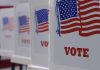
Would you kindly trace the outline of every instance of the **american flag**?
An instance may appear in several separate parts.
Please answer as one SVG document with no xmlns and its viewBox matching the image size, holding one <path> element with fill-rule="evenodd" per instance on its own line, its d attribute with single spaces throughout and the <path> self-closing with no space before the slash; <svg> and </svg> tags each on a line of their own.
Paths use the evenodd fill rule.
<svg viewBox="0 0 100 70">
<path fill-rule="evenodd" d="M 13 23 L 13 18 L 9 17 L 4 17 L 3 20 L 3 30 L 13 30 L 13 25 L 14 21 Z"/>
<path fill-rule="evenodd" d="M 88 36 L 96 34 L 100 34 L 100 9 L 99 0 L 57 0 L 56 4 L 56 8 L 58 21 L 58 27 L 57 31 L 60 37 L 61 34 L 73 33 L 72 32 L 78 31 L 80 36 Z"/>
<path fill-rule="evenodd" d="M 40 33 L 41 32 L 45 32 L 49 30 L 49 29 L 48 25 L 49 27 L 48 22 L 48 10 L 46 9 L 42 9 L 35 12 L 36 18 L 35 16 L 36 20 L 36 31 Z"/>
<path fill-rule="evenodd" d="M 88 36 L 96 34 L 100 34 L 100 0 L 78 0 L 78 5 L 79 15 L 81 20 L 80 21 L 81 23 L 81 27 L 80 32 L 81 30 L 80 35 L 83 36 Z"/>
<path fill-rule="evenodd" d="M 26 16 L 20 16 L 19 19 L 19 33 L 29 32 L 29 28 L 30 30 L 29 25 L 29 18 Z"/>
</svg>

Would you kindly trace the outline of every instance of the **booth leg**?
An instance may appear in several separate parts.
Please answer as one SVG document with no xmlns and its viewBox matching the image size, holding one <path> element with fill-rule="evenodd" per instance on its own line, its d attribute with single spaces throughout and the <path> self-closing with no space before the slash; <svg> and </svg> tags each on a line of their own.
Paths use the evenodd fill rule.
<svg viewBox="0 0 100 70">
<path fill-rule="evenodd" d="M 27 70 L 27 64 L 26 66 L 26 70 Z"/>
<path fill-rule="evenodd" d="M 23 65 L 21 63 L 19 70 L 23 70 Z"/>
<path fill-rule="evenodd" d="M 12 63 L 11 70 L 15 70 L 16 64 L 14 63 Z"/>
<path fill-rule="evenodd" d="M 0 59 L 1 61 L 1 57 L 0 55 Z"/>
</svg>

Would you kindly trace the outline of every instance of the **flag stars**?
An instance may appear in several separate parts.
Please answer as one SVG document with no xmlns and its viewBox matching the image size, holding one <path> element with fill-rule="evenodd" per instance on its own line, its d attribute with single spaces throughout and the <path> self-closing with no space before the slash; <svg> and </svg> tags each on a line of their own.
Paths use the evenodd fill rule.
<svg viewBox="0 0 100 70">
<path fill-rule="evenodd" d="M 77 4 L 76 0 L 62 0 L 58 2 L 59 11 L 60 15 L 60 19 L 62 20 L 67 19 L 72 17 L 76 17 L 77 15 Z"/>
<path fill-rule="evenodd" d="M 41 9 L 43 10 L 36 11 L 37 19 L 38 23 L 47 22 L 48 20 L 48 10 L 46 9 Z"/>
</svg>

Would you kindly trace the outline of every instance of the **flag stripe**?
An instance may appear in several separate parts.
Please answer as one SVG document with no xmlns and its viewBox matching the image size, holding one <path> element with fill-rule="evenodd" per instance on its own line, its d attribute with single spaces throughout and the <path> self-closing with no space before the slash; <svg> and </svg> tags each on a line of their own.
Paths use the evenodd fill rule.
<svg viewBox="0 0 100 70">
<path fill-rule="evenodd" d="M 46 9 L 43 9 L 36 11 L 36 15 L 37 19 L 36 18 L 37 25 L 36 23 L 37 27 L 36 25 L 36 31 L 39 32 L 45 32 L 49 30 L 48 19 L 48 10 Z"/>
<path fill-rule="evenodd" d="M 93 2 L 85 5 L 84 4 L 80 5 L 80 9 L 88 8 L 89 7 L 94 6 L 98 6 L 100 4 L 94 1 Z"/>
<path fill-rule="evenodd" d="M 40 32 L 44 32 L 49 30 L 48 27 L 49 29 L 48 22 L 47 22 L 45 23 L 38 24 L 37 31 Z"/>
<path fill-rule="evenodd" d="M 57 5 L 56 9 L 57 8 L 56 12 L 57 10 L 57 15 L 60 15 L 58 16 L 57 16 L 59 21 L 58 22 L 58 26 L 60 26 L 56 29 L 60 29 L 56 31 L 61 31 L 57 33 L 65 34 L 77 31 L 79 31 L 80 36 L 90 36 L 96 34 L 100 34 L 100 4 L 99 0 L 72 0 L 74 1 L 68 0 L 70 1 L 66 0 L 60 0 L 60 1 L 58 0 L 56 5 Z M 59 35 L 60 37 L 60 34 Z"/>
<path fill-rule="evenodd" d="M 92 0 L 86 1 L 82 1 L 78 0 L 78 4 L 79 4 L 78 10 L 81 11 L 79 13 L 81 21 L 81 25 L 80 23 L 81 27 L 80 29 L 81 31 L 80 35 L 83 36 L 90 36 L 96 34 L 100 34 L 100 23 L 99 25 L 100 21 L 100 10 L 99 5 L 100 7 L 99 2 L 100 1 L 90 1 Z"/>
<path fill-rule="evenodd" d="M 61 27 L 60 25 L 61 30 L 61 34 L 64 34 L 73 32 L 78 31 L 80 27 L 80 23 L 79 18 L 73 18 L 66 20 L 62 22 L 61 23 Z M 73 27 L 75 28 L 70 28 Z M 71 23 L 71 24 L 70 25 L 70 23 Z M 69 28 L 71 29 L 68 29 Z"/>
<path fill-rule="evenodd" d="M 11 17 L 4 17 L 3 20 L 3 30 L 13 30 L 13 18 Z"/>
<path fill-rule="evenodd" d="M 83 1 L 79 0 L 81 1 L 78 0 L 78 2 L 80 5 L 84 5 L 89 4 L 95 2 L 92 0 L 93 1 L 89 0 L 81 0 Z M 94 1 L 97 2 L 99 1 Z"/>
<path fill-rule="evenodd" d="M 25 21 L 23 24 L 25 25 L 20 25 L 19 28 L 19 33 L 29 32 L 30 31 L 29 22 L 29 18 L 27 16 L 23 16 L 21 17 L 26 18 L 26 23 Z M 21 19 L 18 20 L 22 21 Z M 23 20 L 24 22 L 25 20 L 25 19 Z M 20 22 L 20 24 L 21 24 L 21 23 Z"/>
<path fill-rule="evenodd" d="M 81 12 L 78 14 L 83 15 L 84 15 L 95 12 L 98 13 L 100 10 L 97 8 L 93 8 L 95 9 L 89 9 L 91 10 Z"/>
<path fill-rule="evenodd" d="M 73 32 L 78 31 L 79 31 L 80 25 L 80 19 L 77 14 L 78 14 L 77 11 L 77 4 L 76 6 L 77 2 L 75 0 L 71 1 L 71 0 L 66 1 L 68 0 L 60 0 L 62 1 L 58 1 L 57 4 L 58 7 L 55 7 L 58 9 L 56 10 L 59 16 L 58 21 L 59 19 L 59 23 L 58 24 L 60 25 L 59 30 L 60 28 L 60 32 L 58 33 L 65 34 Z M 57 31 L 59 31 L 58 29 Z M 57 17 L 58 17 L 58 16 L 57 15 Z"/>
<path fill-rule="evenodd" d="M 82 30 L 87 31 L 88 30 L 100 28 L 100 25 L 96 25 L 94 26 L 82 28 Z"/>
<path fill-rule="evenodd" d="M 98 30 L 94 31 L 85 33 L 80 33 L 81 36 L 86 37 L 97 34 L 100 34 L 100 30 Z"/>
<path fill-rule="evenodd" d="M 71 33 L 79 30 L 79 28 L 74 28 L 69 30 L 65 30 L 63 31 L 62 29 L 61 34 Z"/>
<path fill-rule="evenodd" d="M 61 24 L 65 24 L 75 21 L 79 21 L 79 18 L 71 18 L 71 19 L 63 21 L 62 23 L 61 21 Z"/>
<path fill-rule="evenodd" d="M 38 24 L 38 26 L 42 26 L 46 24 L 48 24 L 48 22 L 46 22 Z"/>
<path fill-rule="evenodd" d="M 48 25 L 42 27 L 38 27 L 38 29 L 41 29 L 48 28 Z"/>
<path fill-rule="evenodd" d="M 61 29 L 64 29 L 77 26 L 80 26 L 79 23 L 74 23 L 69 25 L 64 26 L 66 25 L 62 26 L 61 25 Z"/>
<path fill-rule="evenodd" d="M 95 17 L 100 18 L 100 15 L 98 14 L 94 14 L 92 15 L 88 15 L 88 16 L 84 18 L 84 17 L 80 19 L 82 20 L 86 20 L 90 18 L 94 18 Z"/>
</svg>

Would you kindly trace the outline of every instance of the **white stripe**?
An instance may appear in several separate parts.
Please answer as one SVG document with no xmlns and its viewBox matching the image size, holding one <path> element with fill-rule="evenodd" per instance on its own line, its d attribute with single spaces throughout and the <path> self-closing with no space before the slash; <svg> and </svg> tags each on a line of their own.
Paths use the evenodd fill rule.
<svg viewBox="0 0 100 70">
<path fill-rule="evenodd" d="M 98 4 L 98 1 L 92 1 L 79 5 L 82 6 L 87 5 L 91 3 L 97 2 Z"/>
<path fill-rule="evenodd" d="M 100 20 L 100 17 L 92 17 L 94 18 L 90 18 L 85 20 L 80 21 L 84 23 L 85 21 L 85 23 L 88 22 L 95 20 Z"/>
<path fill-rule="evenodd" d="M 73 26 L 75 27 L 65 28 L 67 29 L 61 29 L 61 31 L 70 30 L 74 28 L 81 28 L 77 26 Z"/>
<path fill-rule="evenodd" d="M 81 17 L 85 17 L 84 18 L 94 14 L 99 14 L 100 16 L 100 12 L 93 12 L 83 15 L 81 15 Z"/>
<path fill-rule="evenodd" d="M 63 20 L 60 22 L 68 21 L 74 18 L 80 18 L 78 17 L 71 17 L 73 18 L 69 18 L 65 20 Z"/>
<path fill-rule="evenodd" d="M 92 24 L 88 24 L 90 25 L 81 26 L 84 28 L 91 27 L 96 25 L 100 26 L 100 23 L 94 23 Z"/>
<path fill-rule="evenodd" d="M 87 33 L 95 31 L 100 31 L 100 29 L 92 29 L 90 30 L 82 31 L 82 33 Z"/>
<path fill-rule="evenodd" d="M 45 24 L 41 26 L 37 26 L 40 27 L 49 26 L 47 25 L 49 24 Z"/>
<path fill-rule="evenodd" d="M 99 6 L 90 6 L 92 7 L 88 7 L 80 10 L 80 12 L 85 12 L 92 9 L 98 8 L 99 10 Z"/>
<path fill-rule="evenodd" d="M 80 21 L 72 21 L 72 22 L 64 24 L 61 24 L 61 26 L 65 26 L 77 23 L 80 23 Z"/>
</svg>

